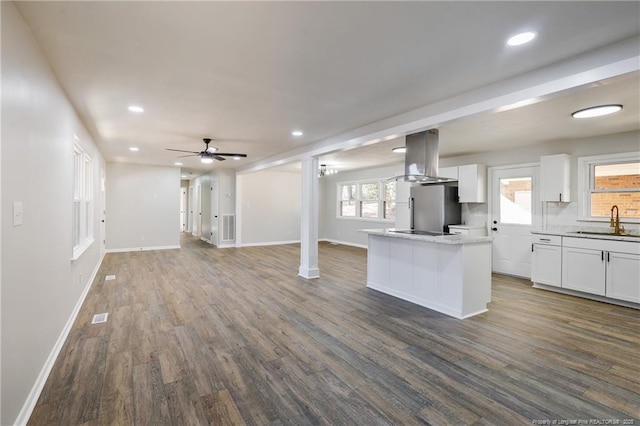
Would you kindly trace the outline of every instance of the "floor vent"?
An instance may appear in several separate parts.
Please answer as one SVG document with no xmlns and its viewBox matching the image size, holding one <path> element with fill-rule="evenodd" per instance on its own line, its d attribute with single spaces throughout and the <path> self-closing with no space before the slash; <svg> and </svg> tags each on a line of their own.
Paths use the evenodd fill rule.
<svg viewBox="0 0 640 426">
<path fill-rule="evenodd" d="M 116 276 L 114 275 L 108 275 L 105 277 L 105 281 L 111 280 L 115 280 Z"/>
<path fill-rule="evenodd" d="M 98 314 L 95 314 L 93 317 L 91 324 L 97 324 L 104 323 L 107 321 L 108 313 L 102 313 Z"/>
</svg>

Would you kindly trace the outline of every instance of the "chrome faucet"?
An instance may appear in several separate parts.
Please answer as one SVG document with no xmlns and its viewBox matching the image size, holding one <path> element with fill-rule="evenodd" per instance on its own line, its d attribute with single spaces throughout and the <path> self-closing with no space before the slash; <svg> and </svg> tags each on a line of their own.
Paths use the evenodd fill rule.
<svg viewBox="0 0 640 426">
<path fill-rule="evenodd" d="M 611 209 L 611 213 L 610 226 L 615 228 L 614 229 L 614 234 L 619 235 L 624 231 L 624 227 L 620 225 L 619 213 L 619 209 L 617 205 L 613 205 Z M 613 214 L 615 208 L 616 212 L 615 221 Z"/>
</svg>

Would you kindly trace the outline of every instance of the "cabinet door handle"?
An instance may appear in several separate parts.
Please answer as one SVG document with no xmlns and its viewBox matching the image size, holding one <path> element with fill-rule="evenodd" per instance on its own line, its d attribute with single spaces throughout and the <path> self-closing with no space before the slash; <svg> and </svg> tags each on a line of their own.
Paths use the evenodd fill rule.
<svg viewBox="0 0 640 426">
<path fill-rule="evenodd" d="M 532 242 L 531 247 L 531 252 L 534 252 L 534 245 Z"/>
<path fill-rule="evenodd" d="M 607 252 L 607 261 L 609 264 L 610 260 L 610 252 Z"/>
<path fill-rule="evenodd" d="M 604 261 L 604 251 L 601 251 L 601 261 Z"/>
<path fill-rule="evenodd" d="M 562 193 L 559 193 L 559 201 L 562 202 Z"/>
<path fill-rule="evenodd" d="M 548 242 L 552 241 L 550 239 L 542 238 L 541 237 L 540 241 L 544 241 Z"/>
</svg>

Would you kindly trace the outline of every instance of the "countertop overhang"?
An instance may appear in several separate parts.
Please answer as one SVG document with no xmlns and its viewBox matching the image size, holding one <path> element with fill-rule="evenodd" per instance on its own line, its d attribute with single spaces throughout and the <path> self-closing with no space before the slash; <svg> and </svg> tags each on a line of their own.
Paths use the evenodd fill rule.
<svg viewBox="0 0 640 426">
<path fill-rule="evenodd" d="M 441 244 L 455 245 L 485 243 L 493 241 L 493 237 L 485 236 L 457 235 L 452 234 L 448 235 L 438 235 L 434 236 L 430 235 L 410 234 L 393 232 L 399 230 L 394 228 L 387 228 L 383 229 L 362 229 L 358 231 L 372 235 L 375 235 L 393 238 L 403 239 Z"/>
<path fill-rule="evenodd" d="M 585 233 L 580 233 L 577 231 L 571 231 L 543 230 L 535 229 L 531 231 L 532 234 L 549 235 L 567 237 L 577 238 L 594 239 L 598 239 L 614 241 L 624 241 L 631 242 L 640 243 L 640 237 L 636 236 L 622 235 L 611 235 L 601 234 L 591 233 L 593 234 Z"/>
</svg>

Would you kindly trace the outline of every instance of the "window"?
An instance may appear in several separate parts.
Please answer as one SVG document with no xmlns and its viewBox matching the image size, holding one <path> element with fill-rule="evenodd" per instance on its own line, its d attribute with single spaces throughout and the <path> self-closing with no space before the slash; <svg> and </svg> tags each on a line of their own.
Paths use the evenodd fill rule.
<svg viewBox="0 0 640 426">
<path fill-rule="evenodd" d="M 611 210 L 614 205 L 618 206 L 619 218 L 636 223 L 640 218 L 640 155 L 636 153 L 627 153 L 602 156 L 586 157 L 579 158 L 579 201 L 581 212 L 581 220 L 608 220 L 611 215 Z"/>
<path fill-rule="evenodd" d="M 384 201 L 383 199 L 384 207 L 384 219 L 395 220 L 396 210 L 396 187 L 397 189 L 396 181 L 385 181 Z"/>
<path fill-rule="evenodd" d="M 390 221 L 395 220 L 395 198 L 396 194 L 395 189 L 395 182 L 388 182 L 381 180 L 369 181 L 342 183 L 338 183 L 338 216 L 345 218 L 358 218 L 374 220 L 385 220 Z"/>
<path fill-rule="evenodd" d="M 360 217 L 367 218 L 378 218 L 379 203 L 379 189 L 380 185 L 378 181 L 373 183 L 366 183 L 360 184 L 360 213 Z"/>
<path fill-rule="evenodd" d="M 339 199 L 340 217 L 356 217 L 356 207 L 355 203 L 356 193 L 356 184 L 348 184 L 344 185 L 339 185 Z"/>
<path fill-rule="evenodd" d="M 93 165 L 91 157 L 84 152 L 80 146 L 76 144 L 74 147 L 74 166 L 73 175 L 74 191 L 73 195 L 72 228 L 73 254 L 72 259 L 76 259 L 90 246 L 93 240 Z"/>
<path fill-rule="evenodd" d="M 520 178 L 500 178 L 500 222 L 503 224 L 509 224 L 532 225 L 532 177 L 522 177 Z"/>
</svg>

